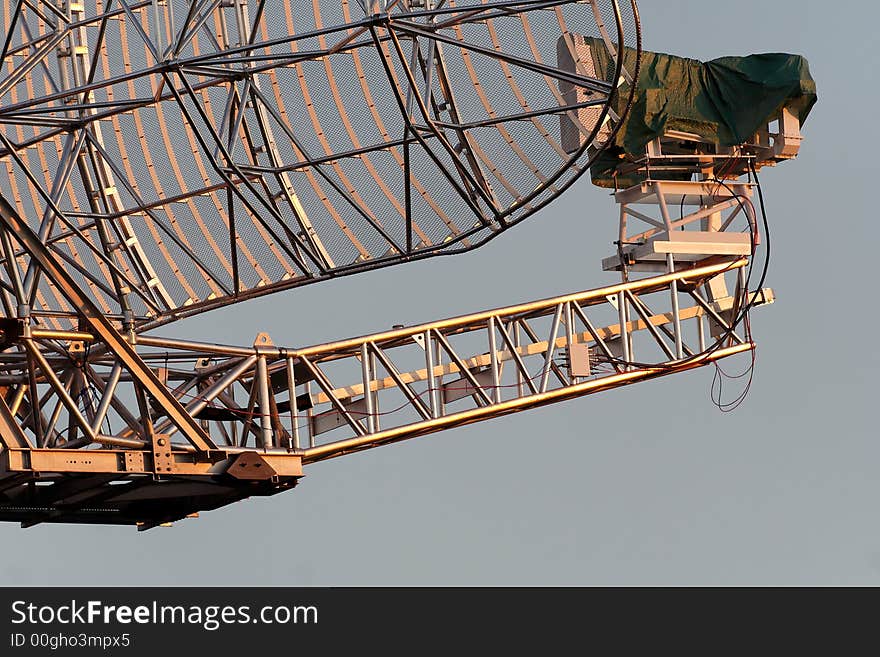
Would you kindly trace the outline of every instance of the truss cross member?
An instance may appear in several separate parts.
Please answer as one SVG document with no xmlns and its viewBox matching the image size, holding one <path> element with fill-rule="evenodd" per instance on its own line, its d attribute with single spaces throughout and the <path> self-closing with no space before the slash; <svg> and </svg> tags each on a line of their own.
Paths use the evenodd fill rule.
<svg viewBox="0 0 880 657">
<path fill-rule="evenodd" d="M 70 275 L 64 266 L 40 240 L 27 223 L 21 219 L 5 198 L 0 197 L 0 218 L 5 228 L 17 240 L 44 272 L 56 285 L 74 308 L 78 308 L 82 318 L 115 356 L 119 359 L 148 394 L 152 396 L 196 450 L 205 451 L 217 448 L 214 443 L 161 382 L 152 370 L 147 366 L 128 342 L 96 306 Z"/>
</svg>

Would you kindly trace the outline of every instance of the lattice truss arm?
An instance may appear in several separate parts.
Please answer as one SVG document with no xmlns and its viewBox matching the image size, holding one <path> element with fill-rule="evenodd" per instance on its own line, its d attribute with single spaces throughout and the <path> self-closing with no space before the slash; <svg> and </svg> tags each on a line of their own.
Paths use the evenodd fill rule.
<svg viewBox="0 0 880 657">
<path fill-rule="evenodd" d="M 715 312 L 700 287 L 714 277 L 744 270 L 745 261 L 707 266 L 688 272 L 520 305 L 300 350 L 286 354 L 285 363 L 266 367 L 273 387 L 285 400 L 278 409 L 288 413 L 289 422 L 277 425 L 275 433 L 285 445 L 302 449 L 304 463 L 312 462 L 588 394 L 687 369 L 751 349 L 751 340 L 734 325 L 734 314 Z M 691 301 L 670 312 L 674 294 Z M 747 295 L 737 286 L 740 303 Z"/>
<path fill-rule="evenodd" d="M 300 349 L 278 348 L 262 333 L 250 348 L 211 345 L 139 335 L 136 351 L 172 398 L 199 427 L 202 445 L 188 438 L 178 417 L 145 390 L 125 359 L 117 356 L 89 331 L 70 333 L 33 329 L 16 333 L 16 322 L 7 323 L 6 340 L 18 349 L 5 351 L 2 362 L 2 432 L 0 517 L 28 522 L 55 521 L 145 523 L 150 526 L 256 494 L 271 494 L 291 487 L 302 473 L 300 465 L 698 367 L 754 348 L 736 308 L 718 311 L 707 299 L 706 285 L 720 276 L 730 277 L 737 308 L 757 298 L 742 287 L 747 260 L 727 260 L 667 275 L 571 295 Z M 44 485 L 32 486 L 38 473 Z"/>
<path fill-rule="evenodd" d="M 139 335 L 137 354 L 212 439 L 211 447 L 302 450 L 308 461 L 331 453 L 353 436 L 369 446 L 584 393 L 608 386 L 645 377 L 677 364 L 705 363 L 700 354 L 751 344 L 731 323 L 731 311 L 717 311 L 702 295 L 701 286 L 723 272 L 742 269 L 744 262 L 717 264 L 658 278 L 301 349 L 278 348 L 262 333 L 252 347 L 232 347 Z M 5 399 L 26 433 L 26 447 L 148 447 L 151 433 L 170 437 L 174 448 L 191 452 L 200 447 L 178 436 L 178 427 L 154 401 L 150 412 L 151 426 L 145 429 L 141 418 L 127 410 L 136 396 L 129 385 L 137 382 L 124 361 L 102 346 L 91 332 L 20 331 L 20 322 L 7 322 L 6 340 L 19 346 L 19 352 L 4 354 L 2 365 Z M 692 304 L 681 307 L 677 315 L 657 309 L 670 305 L 672 286 Z M 694 328 L 688 340 L 686 322 Z"/>
<path fill-rule="evenodd" d="M 619 84 L 631 75 L 615 57 L 626 46 L 638 46 L 638 22 L 634 4 L 600 0 L 584 3 L 549 0 L 382 3 L 240 0 L 83 0 L 60 2 L 15 0 L 0 7 L 4 38 L 0 60 L 0 189 L 105 315 L 143 330 L 184 315 L 271 291 L 410 259 L 475 247 L 535 211 L 573 182 L 607 141 L 619 118 L 609 107 Z M 24 305 L 43 328 L 71 329 L 77 312 L 22 250 L 5 249 L 1 296 L 7 318 Z"/>
<path fill-rule="evenodd" d="M 766 298 L 747 291 L 746 260 L 720 255 L 671 265 L 667 275 L 553 299 L 302 349 L 280 349 L 263 335 L 249 348 L 208 345 L 137 334 L 132 323 L 119 324 L 104 314 L 45 240 L 0 197 L 0 240 L 18 317 L 4 320 L 0 365 L 0 434 L 4 447 L 0 460 L 0 517 L 25 522 L 113 522 L 153 526 L 254 495 L 278 493 L 297 484 L 303 464 L 699 366 L 752 348 L 744 309 Z M 13 265 L 16 253 L 23 253 L 77 312 L 76 330 L 45 328 L 29 316 L 23 271 Z M 625 205 L 652 199 L 663 209 L 669 191 L 681 207 L 696 202 L 703 213 L 726 200 L 664 187 L 617 199 Z M 665 225 L 673 219 L 663 210 Z"/>
</svg>

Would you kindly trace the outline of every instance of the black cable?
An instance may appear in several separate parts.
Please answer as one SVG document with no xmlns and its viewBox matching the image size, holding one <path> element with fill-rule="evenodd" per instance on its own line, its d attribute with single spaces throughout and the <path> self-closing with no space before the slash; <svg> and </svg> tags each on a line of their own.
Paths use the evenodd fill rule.
<svg viewBox="0 0 880 657">
<path fill-rule="evenodd" d="M 674 364 L 660 363 L 647 363 L 629 360 L 614 359 L 614 363 L 621 365 L 655 369 L 662 369 L 677 370 L 683 365 L 700 360 L 722 348 L 723 344 L 734 334 L 736 326 L 741 323 L 755 303 L 756 299 L 745 305 L 741 311 L 737 304 L 732 308 L 734 320 L 724 331 L 711 346 L 696 354 L 678 361 Z M 714 182 L 720 187 L 724 187 L 737 202 L 747 218 L 749 214 L 742 200 L 742 196 L 738 194 L 728 185 L 718 178 L 714 178 L 709 181 Z M 748 221 L 752 247 L 751 248 L 752 256 L 754 255 L 757 241 L 754 227 L 751 221 Z M 746 295 L 755 263 L 750 260 L 748 273 L 746 277 Z M 736 304 L 740 303 L 740 295 L 736 296 Z M 730 269 L 725 269 L 718 273 L 723 274 Z M 767 263 L 765 263 L 765 276 Z"/>
<path fill-rule="evenodd" d="M 740 375 L 733 376 L 725 373 L 718 363 L 714 363 L 716 370 L 710 390 L 711 399 L 722 412 L 731 412 L 740 406 L 746 399 L 752 386 L 756 363 L 756 355 L 753 349 L 749 368 Z M 750 160 L 749 164 L 750 172 L 755 179 L 765 236 L 766 250 L 763 267 L 755 298 L 749 301 L 746 308 L 744 318 L 748 321 L 747 313 L 755 304 L 757 300 L 757 293 L 762 290 L 768 272 L 771 252 L 769 223 L 761 185 L 754 162 Z M 742 392 L 733 400 L 729 402 L 723 402 L 722 395 L 722 387 L 723 379 L 737 379 L 748 375 L 746 384 Z M 715 392 L 717 386 L 717 397 Z"/>
<path fill-rule="evenodd" d="M 745 280 L 745 287 L 736 297 L 736 302 L 732 310 L 732 320 L 729 327 L 711 346 L 701 352 L 681 361 L 674 365 L 665 363 L 651 364 L 619 359 L 607 359 L 613 364 L 659 369 L 678 369 L 684 364 L 702 359 L 720 349 L 725 342 L 733 335 L 735 328 L 742 323 L 746 323 L 748 339 L 751 334 L 749 313 L 757 303 L 759 294 L 763 287 L 769 270 L 770 254 L 770 232 L 763 192 L 753 158 L 748 158 L 749 170 L 755 181 L 758 194 L 765 239 L 766 249 L 759 282 L 755 294 L 749 299 L 750 284 L 754 271 L 754 260 L 750 261 Z M 716 372 L 710 392 L 713 402 L 724 412 L 730 412 L 739 406 L 747 396 L 752 384 L 757 354 L 752 350 L 750 367 L 738 376 L 729 376 L 715 362 Z M 737 202 L 747 219 L 751 238 L 751 255 L 754 259 L 758 243 L 755 227 L 742 199 L 731 187 L 716 175 L 711 181 L 727 190 Z M 749 376 L 744 390 L 731 402 L 722 402 L 722 383 L 724 378 L 735 379 Z M 734 165 L 731 161 L 717 173 L 721 176 Z M 740 309 L 743 294 L 747 300 Z M 715 394 L 716 388 L 718 392 L 717 398 Z"/>
</svg>

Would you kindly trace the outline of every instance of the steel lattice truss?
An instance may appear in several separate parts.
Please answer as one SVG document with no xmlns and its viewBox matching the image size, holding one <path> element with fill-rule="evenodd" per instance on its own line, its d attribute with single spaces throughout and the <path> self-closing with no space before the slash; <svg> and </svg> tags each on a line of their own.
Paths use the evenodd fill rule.
<svg viewBox="0 0 880 657">
<path fill-rule="evenodd" d="M 608 102 L 632 73 L 613 63 L 622 46 L 638 46 L 638 23 L 634 3 L 525 0 L 518 2 L 384 2 L 224 0 L 87 0 L 71 2 L 17 0 L 0 6 L 5 37 L 0 57 L 0 190 L 104 315 L 139 331 L 192 313 L 285 288 L 420 257 L 474 248 L 535 211 L 569 185 L 587 166 L 618 124 Z M 77 309 L 21 250 L 7 245 L 3 300 L 8 318 L 23 304 L 42 328 L 67 329 L 77 326 Z M 599 49 L 611 57 L 612 65 L 602 67 Z M 25 302 L 16 297 L 19 277 Z"/>
<path fill-rule="evenodd" d="M 5 36 L 0 56 L 0 254 L 0 520 L 129 524 L 148 528 L 256 495 L 271 495 L 294 487 L 309 463 L 693 368 L 754 349 L 745 314 L 768 296 L 750 291 L 747 267 L 757 241 L 749 183 L 726 195 L 704 180 L 621 191 L 619 256 L 608 265 L 624 272 L 619 285 L 305 348 L 281 348 L 262 333 L 250 347 L 223 346 L 161 337 L 147 330 L 199 311 L 338 275 L 478 246 L 539 209 L 573 182 L 611 140 L 629 108 L 638 71 L 625 70 L 618 54 L 632 46 L 639 60 L 640 32 L 635 3 L 612 0 L 491 2 L 432 0 L 391 2 L 219 0 L 23 0 L 0 5 Z M 684 257 L 663 239 L 705 224 L 721 247 L 708 251 L 704 234 Z M 628 245 L 627 217 L 647 223 L 649 247 Z M 739 214 L 748 218 L 749 234 L 719 238 Z M 659 267 L 662 275 L 631 281 L 628 272 Z M 661 220 L 634 208 L 657 199 Z M 675 222 L 666 204 L 682 209 Z"/>
<path fill-rule="evenodd" d="M 136 351 L 182 408 L 181 415 L 138 392 L 146 383 L 134 375 L 126 355 L 100 349 L 98 337 L 88 332 L 67 335 L 71 346 L 59 349 L 54 332 L 33 330 L 21 341 L 30 356 L 36 396 L 25 385 L 0 405 L 0 433 L 7 447 L 0 457 L 0 520 L 19 520 L 26 526 L 42 522 L 138 524 L 145 529 L 255 495 L 273 495 L 295 486 L 306 464 L 699 367 L 755 348 L 737 312 L 718 312 L 707 299 L 705 285 L 719 277 L 731 277 L 735 309 L 760 300 L 745 291 L 746 259 L 720 261 L 659 277 L 303 348 L 281 348 L 262 333 L 250 347 L 223 346 L 156 337 L 139 338 Z M 132 400 L 141 396 L 140 412 L 131 412 Z M 192 418 L 195 428 L 182 423 L 179 417 Z M 149 432 L 144 432 L 144 418 L 150 418 Z"/>
</svg>

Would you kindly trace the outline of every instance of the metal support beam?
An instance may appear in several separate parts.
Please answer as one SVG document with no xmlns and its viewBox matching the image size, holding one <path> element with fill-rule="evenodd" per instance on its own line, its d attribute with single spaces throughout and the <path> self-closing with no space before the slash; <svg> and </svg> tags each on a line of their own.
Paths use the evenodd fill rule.
<svg viewBox="0 0 880 657">
<path fill-rule="evenodd" d="M 160 403 L 165 411 L 193 447 L 202 451 L 217 448 L 192 417 L 161 383 L 153 372 L 140 358 L 134 349 L 96 306 L 89 296 L 83 292 L 64 267 L 39 239 L 27 223 L 21 219 L 5 198 L 0 197 L 0 219 L 4 226 L 27 251 L 32 259 L 36 261 L 45 273 L 58 287 L 73 307 L 77 308 L 94 333 L 138 380 L 149 394 Z"/>
</svg>

